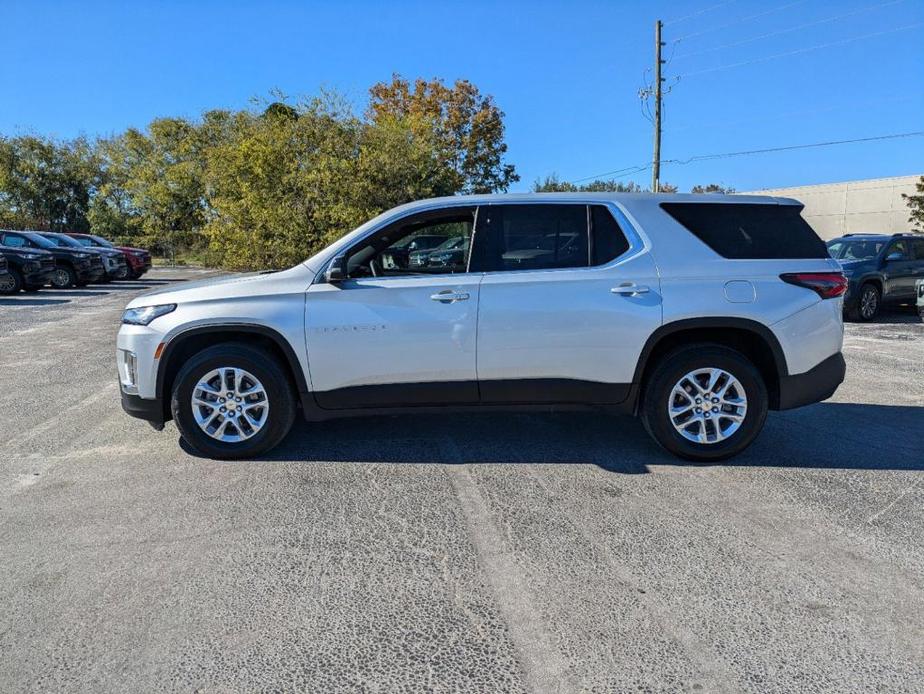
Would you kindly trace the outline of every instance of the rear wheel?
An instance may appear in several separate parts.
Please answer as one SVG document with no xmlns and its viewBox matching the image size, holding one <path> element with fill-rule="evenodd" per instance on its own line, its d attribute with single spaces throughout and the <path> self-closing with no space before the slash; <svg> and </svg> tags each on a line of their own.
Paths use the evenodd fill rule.
<svg viewBox="0 0 924 694">
<path fill-rule="evenodd" d="M 23 279 L 21 274 L 17 268 L 9 267 L 9 274 L 2 277 L 0 277 L 0 295 L 8 295 L 16 293 L 22 289 L 24 285 Z"/>
<path fill-rule="evenodd" d="M 210 458 L 233 459 L 257 456 L 275 447 L 288 433 L 294 421 L 296 406 L 294 391 L 282 367 L 270 354 L 244 344 L 227 343 L 208 348 L 191 358 L 177 376 L 172 393 L 171 406 L 173 417 L 184 440 L 198 452 Z"/>
<path fill-rule="evenodd" d="M 871 321 L 878 315 L 881 305 L 881 293 L 876 285 L 871 283 L 867 283 L 861 286 L 856 308 L 851 313 L 851 318 L 865 322 Z"/>
<path fill-rule="evenodd" d="M 62 289 L 74 287 L 77 283 L 77 276 L 74 270 L 68 266 L 60 265 L 55 268 L 52 274 L 50 280 L 51 285 L 56 289 Z"/>
<path fill-rule="evenodd" d="M 697 344 L 676 350 L 662 359 L 650 377 L 644 390 L 641 416 L 647 431 L 666 450 L 685 459 L 704 462 L 726 459 L 743 451 L 758 435 L 765 421 L 768 409 L 768 397 L 765 383 L 755 366 L 741 353 L 719 345 Z"/>
</svg>

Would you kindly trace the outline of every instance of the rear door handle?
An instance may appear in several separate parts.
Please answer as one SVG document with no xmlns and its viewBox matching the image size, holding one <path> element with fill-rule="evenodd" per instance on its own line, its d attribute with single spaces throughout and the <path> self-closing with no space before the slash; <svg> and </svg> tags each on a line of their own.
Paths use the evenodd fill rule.
<svg viewBox="0 0 924 694">
<path fill-rule="evenodd" d="M 633 283 L 627 283 L 611 288 L 611 292 L 615 294 L 631 296 L 647 293 L 650 291 L 648 286 L 641 285 L 637 285 Z"/>
<path fill-rule="evenodd" d="M 431 300 L 438 301 L 447 304 L 459 301 L 469 300 L 470 296 L 467 292 L 457 292 L 450 290 L 445 290 L 432 295 L 430 296 Z"/>
</svg>

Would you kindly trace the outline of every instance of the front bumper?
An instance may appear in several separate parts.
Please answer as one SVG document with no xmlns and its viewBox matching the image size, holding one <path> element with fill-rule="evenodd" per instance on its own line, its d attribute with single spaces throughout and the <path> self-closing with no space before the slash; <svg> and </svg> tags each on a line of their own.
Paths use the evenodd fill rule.
<svg viewBox="0 0 924 694">
<path fill-rule="evenodd" d="M 37 269 L 27 270 L 23 269 L 23 280 L 26 285 L 33 286 L 43 286 L 49 283 L 52 275 L 54 271 L 54 267 L 49 268 L 41 264 Z"/>
<path fill-rule="evenodd" d="M 91 261 L 87 260 L 81 262 L 79 261 L 74 264 L 74 268 L 78 282 L 91 282 L 98 279 L 102 276 L 97 270 L 97 268 Z M 99 269 L 102 269 L 100 264 Z"/>
<path fill-rule="evenodd" d="M 165 420 L 163 402 L 159 399 L 144 399 L 139 396 L 126 393 L 120 386 L 122 408 L 130 416 L 148 421 L 156 430 L 160 430 L 164 428 Z"/>
<path fill-rule="evenodd" d="M 805 373 L 786 376 L 780 379 L 779 390 L 779 410 L 791 409 L 822 401 L 832 396 L 844 379 L 846 371 L 846 364 L 841 352 L 837 352 L 820 363 Z"/>
</svg>

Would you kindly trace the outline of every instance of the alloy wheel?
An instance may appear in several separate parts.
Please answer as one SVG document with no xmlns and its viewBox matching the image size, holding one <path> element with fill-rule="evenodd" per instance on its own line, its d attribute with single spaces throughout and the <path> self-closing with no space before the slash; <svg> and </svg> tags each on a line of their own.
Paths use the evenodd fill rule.
<svg viewBox="0 0 924 694">
<path fill-rule="evenodd" d="M 238 443 L 251 438 L 263 428 L 267 421 L 269 409 L 269 403 L 266 391 L 262 383 L 248 371 L 233 367 L 221 367 L 210 371 L 200 378 L 192 392 L 191 405 L 194 418 L 201 430 L 213 439 L 227 443 Z"/>
<path fill-rule="evenodd" d="M 50 281 L 53 286 L 58 289 L 66 288 L 70 286 L 70 277 L 67 270 L 58 267 L 53 273 Z"/>
<path fill-rule="evenodd" d="M 7 292 L 11 292 L 15 289 L 16 285 L 16 281 L 11 272 L 10 274 L 5 275 L 5 279 L 0 279 L 0 293 Z"/>
<path fill-rule="evenodd" d="M 875 315 L 878 307 L 878 295 L 875 289 L 871 287 L 867 287 L 862 294 L 860 302 L 860 311 L 862 318 L 869 319 Z"/>
<path fill-rule="evenodd" d="M 738 431 L 744 421 L 747 411 L 747 396 L 739 380 L 729 372 L 718 368 L 700 368 L 685 374 L 674 386 L 668 401 L 668 416 L 676 432 L 689 441 L 700 444 L 714 444 L 725 440 Z"/>
</svg>

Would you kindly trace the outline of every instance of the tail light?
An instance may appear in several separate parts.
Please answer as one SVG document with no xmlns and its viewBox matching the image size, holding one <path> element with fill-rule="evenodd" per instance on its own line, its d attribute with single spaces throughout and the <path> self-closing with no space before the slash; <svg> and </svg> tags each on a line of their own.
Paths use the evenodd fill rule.
<svg viewBox="0 0 924 694">
<path fill-rule="evenodd" d="M 842 295 L 846 292 L 848 283 L 844 275 L 838 272 L 808 272 L 806 273 L 787 273 L 780 275 L 780 279 L 791 284 L 813 290 L 823 299 L 835 298 Z"/>
</svg>

